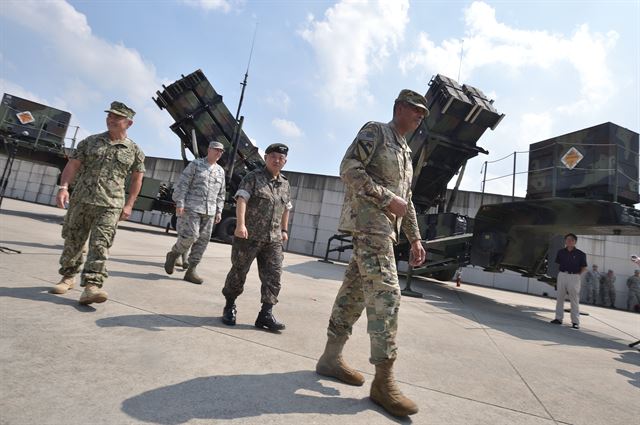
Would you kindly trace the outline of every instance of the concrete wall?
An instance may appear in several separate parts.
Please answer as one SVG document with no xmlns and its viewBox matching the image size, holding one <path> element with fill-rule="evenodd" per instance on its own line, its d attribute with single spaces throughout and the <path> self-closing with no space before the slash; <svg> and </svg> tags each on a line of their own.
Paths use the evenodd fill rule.
<svg viewBox="0 0 640 425">
<path fill-rule="evenodd" d="M 336 233 L 344 195 L 344 185 L 338 177 L 285 171 L 292 188 L 293 208 L 290 215 L 289 240 L 285 249 L 291 252 L 324 257 L 328 239 Z M 640 254 L 640 238 L 616 236 L 579 236 L 578 247 L 586 253 L 589 265 L 596 263 L 603 272 L 610 268 L 616 272 L 616 306 L 626 308 L 626 279 L 633 274 L 634 267 L 628 258 L 633 254 Z M 55 188 L 59 173 L 58 169 L 15 159 L 6 193 L 8 197 L 55 206 Z M 480 285 L 540 295 L 546 294 L 555 297 L 555 290 L 550 286 L 534 279 L 525 278 L 513 272 L 487 273 L 478 268 L 466 267 L 463 274 L 464 281 Z M 183 169 L 183 161 L 161 158 L 147 157 L 145 161 L 146 175 L 168 183 L 176 181 Z M 481 193 L 460 191 L 453 207 L 453 211 L 473 217 L 481 206 Z M 130 220 L 156 226 L 165 227 L 171 216 L 155 211 L 135 211 Z M 510 196 L 485 194 L 482 203 L 488 204 L 512 201 Z M 342 253 L 334 252 L 329 255 L 330 259 L 347 262 L 352 252 L 348 250 Z M 4 169 L 6 157 L 0 155 L 0 170 Z M 340 246 L 340 242 L 334 240 L 332 247 Z"/>
</svg>

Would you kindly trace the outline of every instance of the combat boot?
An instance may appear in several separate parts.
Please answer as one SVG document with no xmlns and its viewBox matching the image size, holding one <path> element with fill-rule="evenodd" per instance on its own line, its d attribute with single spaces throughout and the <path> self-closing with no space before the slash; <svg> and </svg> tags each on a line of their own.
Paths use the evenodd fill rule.
<svg viewBox="0 0 640 425">
<path fill-rule="evenodd" d="M 280 331 L 285 329 L 285 324 L 281 323 L 276 320 L 272 313 L 272 309 L 273 305 L 264 302 L 262 308 L 255 322 L 255 327 L 268 329 L 270 331 Z"/>
<path fill-rule="evenodd" d="M 184 252 L 177 260 L 175 264 L 177 266 L 175 267 L 180 267 L 184 270 L 188 269 L 189 267 L 188 256 L 188 252 Z"/>
<path fill-rule="evenodd" d="M 371 387 L 370 396 L 371 400 L 382 407 L 391 414 L 395 416 L 400 417 L 411 415 L 417 413 L 419 409 L 415 403 L 404 395 L 397 386 L 394 378 L 392 369 L 395 359 L 389 359 L 381 363 L 375 365 L 376 373 Z"/>
<path fill-rule="evenodd" d="M 79 300 L 79 304 L 83 305 L 87 305 L 93 303 L 100 303 L 105 302 L 108 298 L 108 294 L 97 285 L 89 283 L 85 287 L 83 292 Z"/>
<path fill-rule="evenodd" d="M 72 289 L 75 283 L 75 276 L 63 276 L 61 280 L 50 290 L 51 293 L 56 294 L 62 294 L 66 293 L 70 289 Z"/>
<path fill-rule="evenodd" d="M 344 361 L 342 355 L 342 351 L 346 341 L 346 337 L 337 338 L 335 337 L 329 337 L 327 341 L 325 349 L 316 366 L 316 372 L 321 375 L 335 378 L 347 384 L 357 386 L 362 386 L 365 380 L 362 374 L 347 365 Z"/>
<path fill-rule="evenodd" d="M 204 282 L 202 278 L 200 278 L 198 274 L 196 272 L 196 265 L 192 265 L 194 266 L 189 266 L 189 267 L 186 272 L 183 279 L 186 281 L 196 284 L 201 284 Z"/>
<path fill-rule="evenodd" d="M 166 259 L 164 265 L 165 272 L 168 274 L 173 274 L 175 266 L 176 261 L 180 254 L 172 251 L 171 251 L 166 254 Z"/>
<path fill-rule="evenodd" d="M 227 298 L 226 300 L 226 304 L 223 310 L 222 321 L 225 325 L 234 326 L 236 323 L 236 319 L 237 311 L 235 303 L 235 299 Z"/>
</svg>

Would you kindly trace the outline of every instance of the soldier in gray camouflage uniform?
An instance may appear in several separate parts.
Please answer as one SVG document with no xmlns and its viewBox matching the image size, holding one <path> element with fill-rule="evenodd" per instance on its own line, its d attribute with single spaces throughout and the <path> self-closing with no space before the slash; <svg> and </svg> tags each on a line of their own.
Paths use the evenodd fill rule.
<svg viewBox="0 0 640 425">
<path fill-rule="evenodd" d="M 127 136 L 127 129 L 132 125 L 135 112 L 121 102 L 112 102 L 106 120 L 108 131 L 103 133 L 90 136 L 79 143 L 62 173 L 59 189 L 56 199 L 57 207 L 64 208 L 68 202 L 68 210 L 64 220 L 62 235 L 64 239 L 64 248 L 60 260 L 62 280 L 50 291 L 57 294 L 63 294 L 73 287 L 76 275 L 80 270 L 82 263 L 82 253 L 85 242 L 89 239 L 87 257 L 82 271 L 81 284 L 84 289 L 79 300 L 80 304 L 102 303 L 108 299 L 108 295 L 101 287 L 108 276 L 106 266 L 108 255 L 108 249 L 112 246 L 118 221 L 128 219 L 132 212 L 132 208 L 142 185 L 143 175 L 145 171 L 143 151 Z M 125 180 L 130 173 L 131 179 L 128 198 L 125 203 Z M 68 187 L 75 181 L 73 194 L 69 196 Z"/>
<path fill-rule="evenodd" d="M 266 168 L 252 171 L 244 177 L 235 196 L 237 202 L 236 211 L 237 222 L 233 241 L 231 258 L 232 266 L 227 276 L 222 292 L 226 300 L 222 320 L 227 325 L 235 325 L 237 312 L 235 300 L 243 292 L 246 276 L 254 259 L 257 258 L 259 275 L 261 282 L 261 296 L 262 308 L 255 322 L 255 326 L 273 331 L 285 330 L 285 325 L 277 321 L 272 313 L 272 307 L 277 303 L 281 285 L 282 245 L 288 238 L 288 225 L 289 211 L 292 207 L 290 200 L 290 187 L 287 178 L 280 173 L 287 161 L 288 149 L 286 145 L 278 143 L 268 146 L 265 152 Z"/>
<path fill-rule="evenodd" d="M 634 275 L 628 278 L 626 283 L 628 288 L 628 296 L 627 303 L 629 311 L 638 311 L 636 307 L 640 305 L 640 270 L 635 270 Z"/>
<path fill-rule="evenodd" d="M 616 293 L 615 289 L 615 285 L 616 277 L 613 270 L 609 269 L 606 275 L 601 276 L 599 292 L 600 292 L 600 299 L 601 305 L 606 307 L 615 308 Z"/>
<path fill-rule="evenodd" d="M 601 276 L 598 270 L 598 266 L 594 264 L 591 271 L 585 273 L 584 284 L 583 288 L 584 294 L 583 298 L 586 303 L 590 304 L 595 305 L 597 300 L 597 291 L 601 277 Z"/>
<path fill-rule="evenodd" d="M 395 101 L 392 121 L 388 123 L 369 122 L 360 131 L 343 158 L 339 173 L 347 188 L 338 230 L 353 235 L 353 253 L 341 287 L 335 299 L 328 328 L 328 339 L 325 350 L 315 368 L 319 374 L 336 378 L 351 385 L 363 385 L 364 377 L 345 363 L 341 355 L 343 347 L 362 311 L 366 309 L 371 346 L 370 362 L 375 365 L 376 371 L 370 394 L 371 399 L 396 416 L 412 415 L 418 411 L 416 404 L 400 392 L 393 377 L 392 367 L 397 355 L 396 337 L 400 295 L 393 245 L 397 243 L 400 230 L 404 232 L 411 244 L 411 265 L 417 266 L 423 263 L 426 255 L 422 246 L 411 193 L 412 173 L 411 153 L 405 139 L 405 134 L 416 130 L 428 111 L 425 98 L 412 90 L 402 90 Z"/>
<path fill-rule="evenodd" d="M 200 262 L 209 242 L 214 224 L 220 223 L 225 197 L 225 174 L 223 168 L 217 163 L 224 151 L 224 144 L 213 140 L 209 145 L 207 156 L 193 161 L 184 169 L 174 189 L 172 198 L 176 203 L 177 227 L 178 239 L 166 256 L 164 267 L 167 274 L 173 274 L 177 259 L 190 250 L 187 270 L 183 279 L 196 284 L 203 284 L 203 279 L 196 273 L 196 267 Z"/>
</svg>

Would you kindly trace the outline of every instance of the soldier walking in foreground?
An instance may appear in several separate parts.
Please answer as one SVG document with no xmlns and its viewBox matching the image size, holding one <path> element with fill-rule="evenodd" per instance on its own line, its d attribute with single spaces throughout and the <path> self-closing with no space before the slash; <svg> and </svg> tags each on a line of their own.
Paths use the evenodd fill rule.
<svg viewBox="0 0 640 425">
<path fill-rule="evenodd" d="M 186 281 L 197 284 L 203 284 L 203 279 L 196 273 L 196 267 L 200 262 L 210 240 L 214 224 L 219 223 L 224 205 L 225 191 L 225 174 L 223 169 L 217 162 L 224 152 L 224 145 L 216 141 L 211 141 L 208 148 L 207 156 L 193 161 L 184 169 L 174 189 L 172 197 L 176 204 L 177 225 L 178 239 L 166 256 L 164 267 L 167 274 L 173 274 L 176 262 L 180 257 L 184 263 L 184 255 L 190 251 L 187 270 L 184 277 Z"/>
<path fill-rule="evenodd" d="M 559 272 L 557 278 L 557 287 L 555 319 L 549 322 L 553 324 L 562 324 L 564 313 L 564 303 L 566 295 L 568 294 L 571 307 L 570 311 L 572 323 L 572 328 L 579 329 L 579 300 L 581 280 L 581 275 L 586 271 L 587 267 L 586 257 L 585 253 L 575 247 L 577 240 L 577 236 L 572 233 L 568 233 L 565 237 L 565 248 L 558 250 L 555 261 L 559 266 Z"/>
<path fill-rule="evenodd" d="M 79 300 L 80 304 L 102 303 L 108 299 L 108 294 L 101 288 L 108 276 L 106 266 L 108 255 L 108 249 L 112 246 L 118 221 L 128 219 L 132 212 L 132 208 L 142 185 L 142 181 L 145 170 L 143 152 L 127 135 L 127 130 L 133 123 L 134 111 L 121 102 L 112 102 L 106 120 L 108 131 L 103 133 L 90 136 L 80 142 L 63 170 L 56 198 L 57 207 L 63 208 L 69 203 L 68 210 L 63 223 L 62 236 L 64 240 L 64 248 L 60 260 L 62 280 L 50 291 L 56 294 L 63 294 L 73 287 L 82 262 L 82 253 L 85 242 L 89 239 L 87 256 L 81 276 L 81 286 L 85 288 Z M 125 203 L 125 178 L 131 174 L 128 198 Z M 70 197 L 68 189 L 75 179 L 74 191 Z"/>
<path fill-rule="evenodd" d="M 226 300 L 222 318 L 223 323 L 231 326 L 236 324 L 237 309 L 235 303 L 236 298 L 243 292 L 246 276 L 254 259 L 257 259 L 259 276 L 261 281 L 261 296 L 262 308 L 255 322 L 255 326 L 273 331 L 285 330 L 285 325 L 277 321 L 273 315 L 272 308 L 277 303 L 281 285 L 281 270 L 283 255 L 282 250 L 284 242 L 288 240 L 288 227 L 289 211 L 292 207 L 290 200 L 290 188 L 288 179 L 280 173 L 287 161 L 288 147 L 283 144 L 277 143 L 268 146 L 265 152 L 266 167 L 249 173 L 243 178 L 235 195 L 237 222 L 233 240 L 231 258 L 232 266 L 227 276 L 222 292 Z"/>
<path fill-rule="evenodd" d="M 597 291 L 601 277 L 597 265 L 593 264 L 592 266 L 592 270 L 585 273 L 584 284 L 584 291 L 585 295 L 584 299 L 586 303 L 590 304 L 595 305 L 597 300 Z"/>
<path fill-rule="evenodd" d="M 616 277 L 613 270 L 609 269 L 606 275 L 601 276 L 600 285 L 600 299 L 601 305 L 606 307 L 615 308 L 616 293 L 615 289 L 615 285 Z"/>
<path fill-rule="evenodd" d="M 429 111 L 424 96 L 406 89 L 400 92 L 394 104 L 392 121 L 388 123 L 370 122 L 365 125 L 347 150 L 340 167 L 340 175 L 346 186 L 346 193 L 338 230 L 352 235 L 354 248 L 342 285 L 335 299 L 327 331 L 328 339 L 324 352 L 315 367 L 318 374 L 335 378 L 350 385 L 364 385 L 364 376 L 344 363 L 341 353 L 355 323 L 365 308 L 368 322 L 367 330 L 371 340 L 370 362 L 375 365 L 376 371 L 370 393 L 371 399 L 395 416 L 407 416 L 418 412 L 418 406 L 398 389 L 393 376 L 392 368 L 397 356 L 396 338 L 398 315 L 401 295 L 394 256 L 393 244 L 397 243 L 400 229 L 404 232 L 411 244 L 411 266 L 418 266 L 425 261 L 425 252 L 422 246 L 414 206 L 411 200 L 412 166 L 410 150 L 404 137 L 408 132 L 415 131 Z"/>
<path fill-rule="evenodd" d="M 626 283 L 628 288 L 628 296 L 627 305 L 629 311 L 638 311 L 638 306 L 640 306 L 640 270 L 635 270 L 634 275 L 628 278 Z"/>
</svg>

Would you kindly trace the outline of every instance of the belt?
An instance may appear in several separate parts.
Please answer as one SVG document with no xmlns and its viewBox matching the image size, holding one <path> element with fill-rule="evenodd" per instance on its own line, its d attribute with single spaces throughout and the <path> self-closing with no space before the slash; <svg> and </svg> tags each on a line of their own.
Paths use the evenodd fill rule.
<svg viewBox="0 0 640 425">
<path fill-rule="evenodd" d="M 576 275 L 580 273 L 578 272 L 571 272 L 560 270 L 560 272 L 572 275 Z"/>
</svg>

